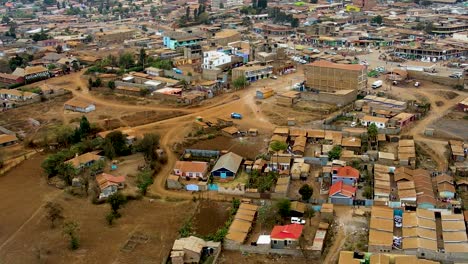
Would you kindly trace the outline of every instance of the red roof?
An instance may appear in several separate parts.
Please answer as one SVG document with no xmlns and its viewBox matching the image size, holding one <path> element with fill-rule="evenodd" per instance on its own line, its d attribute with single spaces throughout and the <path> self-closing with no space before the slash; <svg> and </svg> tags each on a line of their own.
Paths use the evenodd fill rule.
<svg viewBox="0 0 468 264">
<path fill-rule="evenodd" d="M 330 187 L 329 194 L 330 197 L 335 195 L 336 194 L 340 194 L 347 197 L 352 198 L 354 195 L 355 197 L 356 189 L 356 188 L 352 186 L 344 184 L 342 181 L 338 181 Z"/>
<path fill-rule="evenodd" d="M 299 224 L 289 224 L 291 225 L 279 226 L 275 226 L 272 231 L 270 237 L 271 235 L 271 239 L 282 239 L 282 240 L 286 239 L 290 239 L 297 240 L 301 236 L 303 228 L 303 226 Z"/>
<path fill-rule="evenodd" d="M 332 171 L 337 171 L 337 172 L 336 176 L 335 174 L 332 176 L 344 177 L 348 177 L 359 178 L 359 172 L 358 170 L 353 168 L 353 167 L 348 166 L 340 167 L 337 166 L 332 168 Z"/>
</svg>

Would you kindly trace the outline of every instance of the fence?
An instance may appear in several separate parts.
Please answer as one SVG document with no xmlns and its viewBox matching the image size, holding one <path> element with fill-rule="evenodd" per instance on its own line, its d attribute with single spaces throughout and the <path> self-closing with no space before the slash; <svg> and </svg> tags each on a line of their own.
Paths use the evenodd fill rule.
<svg viewBox="0 0 468 264">
<path fill-rule="evenodd" d="M 210 150 L 192 149 L 185 149 L 184 155 L 189 154 L 194 157 L 212 158 L 216 158 L 219 157 L 220 153 L 220 151 Z"/>
</svg>

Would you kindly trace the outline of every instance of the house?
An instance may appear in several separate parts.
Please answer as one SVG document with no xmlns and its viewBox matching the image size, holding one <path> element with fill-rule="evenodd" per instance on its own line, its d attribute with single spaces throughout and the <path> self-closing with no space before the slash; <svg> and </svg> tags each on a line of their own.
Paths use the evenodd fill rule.
<svg viewBox="0 0 468 264">
<path fill-rule="evenodd" d="M 356 153 L 360 153 L 361 151 L 361 139 L 357 137 L 346 137 L 342 138 L 341 146 L 346 150 L 352 151 Z"/>
<path fill-rule="evenodd" d="M 27 66 L 26 68 L 22 68 L 18 67 L 15 70 L 12 74 L 18 76 L 23 77 L 26 82 L 26 83 L 45 79 L 49 78 L 50 76 L 48 69 L 42 66 Z"/>
<path fill-rule="evenodd" d="M 183 177 L 206 179 L 206 175 L 208 170 L 208 163 L 206 162 L 190 161 L 176 161 L 173 171 L 175 175 Z"/>
<path fill-rule="evenodd" d="M 22 76 L 18 76 L 11 74 L 4 73 L 0 73 L 0 84 L 9 85 L 11 85 L 20 84 L 24 82 L 24 78 Z"/>
<path fill-rule="evenodd" d="M 467 97 L 456 105 L 456 109 L 460 110 L 458 111 L 468 112 L 468 97 Z"/>
<path fill-rule="evenodd" d="M 444 199 L 453 199 L 456 191 L 454 185 L 453 177 L 446 174 L 443 174 L 436 176 L 435 181 L 436 179 L 438 193 L 439 197 Z"/>
<path fill-rule="evenodd" d="M 279 170 L 281 171 L 290 170 L 291 166 L 291 161 L 292 157 L 289 155 L 285 156 L 281 155 L 273 155 L 271 158 L 269 163 L 268 164 L 268 168 L 274 171 L 278 171 Z"/>
<path fill-rule="evenodd" d="M 268 98 L 272 96 L 274 92 L 272 88 L 268 87 L 269 88 L 266 87 L 262 88 L 261 88 L 256 91 L 256 98 L 259 99 L 264 99 Z"/>
<path fill-rule="evenodd" d="M 115 193 L 120 189 L 124 188 L 125 186 L 125 176 L 115 176 L 105 173 L 103 173 L 96 176 L 96 181 L 100 190 L 100 193 L 99 198 L 106 198 Z"/>
<path fill-rule="evenodd" d="M 466 153 L 463 141 L 453 140 L 449 140 L 449 144 L 451 153 L 451 158 L 452 156 L 453 161 L 458 162 L 463 162 L 465 159 Z"/>
<path fill-rule="evenodd" d="M 372 124 L 374 124 L 378 127 L 376 128 L 382 129 L 387 127 L 389 119 L 387 118 L 381 117 L 377 117 L 367 115 L 360 119 L 361 123 L 361 125 L 366 126 L 366 127 Z"/>
<path fill-rule="evenodd" d="M 147 74 L 153 76 L 163 76 L 164 74 L 164 70 L 162 69 L 157 68 L 153 67 L 149 67 L 145 68 L 146 75 Z"/>
<path fill-rule="evenodd" d="M 252 228 L 253 223 L 258 210 L 258 206 L 242 202 L 239 207 L 229 229 L 224 241 L 224 245 L 238 245 L 243 244 Z"/>
<path fill-rule="evenodd" d="M 332 184 L 334 184 L 337 182 L 342 181 L 344 184 L 349 185 L 355 185 L 359 179 L 359 171 L 350 166 L 346 166 L 342 167 L 338 166 L 333 166 L 332 169 Z"/>
<path fill-rule="evenodd" d="M 320 209 L 320 218 L 323 219 L 332 219 L 332 218 L 334 215 L 334 205 L 330 203 L 323 203 Z"/>
<path fill-rule="evenodd" d="M 378 155 L 378 160 L 379 164 L 387 165 L 390 166 L 394 165 L 395 157 L 396 156 L 392 153 L 388 152 L 380 152 L 379 150 Z"/>
<path fill-rule="evenodd" d="M 230 152 L 220 157 L 213 168 L 210 174 L 214 177 L 218 177 L 223 180 L 233 180 L 237 174 L 238 171 L 243 159 L 242 157 L 232 152 Z"/>
<path fill-rule="evenodd" d="M 356 188 L 352 186 L 344 184 L 342 181 L 339 181 L 335 183 L 330 187 L 329 194 L 330 201 L 332 204 L 345 205 L 353 205 L 353 203 L 356 193 Z"/>
<path fill-rule="evenodd" d="M 171 259 L 171 263 L 175 264 L 194 263 L 200 263 L 203 253 L 204 252 L 208 252 L 209 255 L 213 255 L 215 251 L 220 250 L 221 246 L 221 242 L 206 241 L 200 238 L 193 236 L 189 236 L 191 237 L 180 238 L 175 241 L 170 255 Z M 210 250 L 203 250 L 208 249 Z"/>
<path fill-rule="evenodd" d="M 34 100 L 35 101 L 40 101 L 40 97 L 38 94 L 25 91 L 22 91 L 14 89 L 0 89 L 0 99 L 22 102 Z"/>
<path fill-rule="evenodd" d="M 102 156 L 97 155 L 91 152 L 88 152 L 81 155 L 75 157 L 65 162 L 70 164 L 76 169 L 82 169 L 90 166 L 96 162 L 100 160 L 104 160 L 104 157 Z"/>
<path fill-rule="evenodd" d="M 5 134 L 1 134 L 0 137 L 0 146 L 3 147 L 5 146 L 12 145 L 18 142 L 18 138 L 14 135 Z"/>
<path fill-rule="evenodd" d="M 277 104 L 280 105 L 289 106 L 289 107 L 297 103 L 300 98 L 301 95 L 300 92 L 294 91 L 289 91 L 278 95 L 276 99 Z"/>
<path fill-rule="evenodd" d="M 235 137 L 239 135 L 240 135 L 239 131 L 236 127 L 232 126 L 224 128 L 221 131 L 223 135 L 227 136 L 228 137 Z"/>
<path fill-rule="evenodd" d="M 291 205 L 290 210 L 291 211 L 290 215 L 296 217 L 302 217 L 304 214 L 306 210 L 306 204 L 298 201 L 294 201 L 290 203 L 292 204 Z"/>
<path fill-rule="evenodd" d="M 281 177 L 277 179 L 276 185 L 274 191 L 276 197 L 281 197 L 283 198 L 287 196 L 289 188 L 290 182 L 290 177 Z"/>
<path fill-rule="evenodd" d="M 414 114 L 402 112 L 393 117 L 392 120 L 395 120 L 399 127 L 403 128 L 410 124 L 416 120 L 416 116 Z"/>
<path fill-rule="evenodd" d="M 303 225 L 297 224 L 291 224 L 289 225 L 279 226 L 275 226 L 271 232 L 270 236 L 271 240 L 271 247 L 275 249 L 289 248 L 296 249 L 299 245 L 299 240 L 302 234 Z"/>
<path fill-rule="evenodd" d="M 307 179 L 308 175 L 309 177 L 310 168 L 310 164 L 309 164 L 302 162 L 295 162 L 292 167 L 291 170 L 291 178 L 294 179 Z"/>
<path fill-rule="evenodd" d="M 95 110 L 96 109 L 94 104 L 92 103 L 85 102 L 75 98 L 73 98 L 66 102 L 65 101 L 64 108 L 67 110 L 69 110 L 77 112 L 88 113 Z"/>
</svg>

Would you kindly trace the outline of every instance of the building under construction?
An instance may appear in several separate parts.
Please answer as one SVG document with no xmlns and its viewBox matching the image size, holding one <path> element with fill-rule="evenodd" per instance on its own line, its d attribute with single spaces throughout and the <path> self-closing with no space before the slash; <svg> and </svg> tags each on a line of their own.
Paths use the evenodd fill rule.
<svg viewBox="0 0 468 264">
<path fill-rule="evenodd" d="M 305 66 L 304 70 L 307 87 L 324 92 L 333 93 L 342 90 L 365 90 L 367 85 L 367 71 L 366 66 L 354 64 L 340 64 L 322 60 L 319 60 Z"/>
</svg>

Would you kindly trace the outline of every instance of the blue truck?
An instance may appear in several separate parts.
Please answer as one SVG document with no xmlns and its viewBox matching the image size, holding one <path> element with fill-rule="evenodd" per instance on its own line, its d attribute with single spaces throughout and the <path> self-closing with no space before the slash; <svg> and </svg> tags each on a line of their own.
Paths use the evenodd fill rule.
<svg viewBox="0 0 468 264">
<path fill-rule="evenodd" d="M 231 118 L 236 119 L 242 119 L 242 115 L 238 113 L 233 112 L 232 114 L 231 112 Z"/>
</svg>

